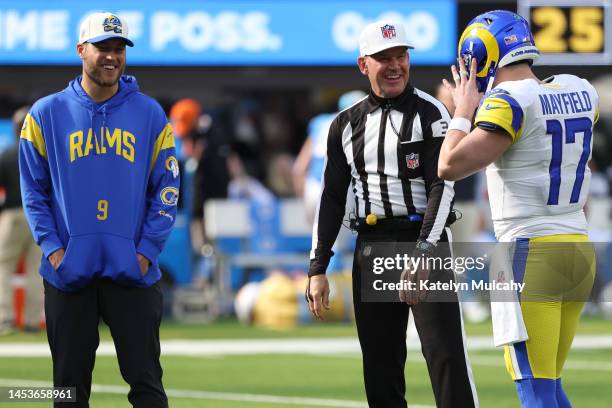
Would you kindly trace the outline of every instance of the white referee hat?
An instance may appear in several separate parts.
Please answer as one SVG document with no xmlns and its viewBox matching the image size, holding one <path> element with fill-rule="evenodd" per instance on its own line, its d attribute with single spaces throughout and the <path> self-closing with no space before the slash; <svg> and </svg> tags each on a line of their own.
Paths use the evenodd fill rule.
<svg viewBox="0 0 612 408">
<path fill-rule="evenodd" d="M 366 26 L 361 33 L 359 41 L 360 51 L 360 56 L 372 55 L 384 50 L 395 47 L 402 46 L 410 49 L 415 48 L 408 42 L 405 29 L 403 25 L 396 22 L 384 20 L 380 20 Z"/>
</svg>

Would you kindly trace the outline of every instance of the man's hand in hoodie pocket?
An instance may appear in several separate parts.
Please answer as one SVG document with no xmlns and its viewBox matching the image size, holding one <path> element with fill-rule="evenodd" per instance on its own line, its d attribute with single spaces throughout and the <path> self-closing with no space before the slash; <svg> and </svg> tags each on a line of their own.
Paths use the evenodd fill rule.
<svg viewBox="0 0 612 408">
<path fill-rule="evenodd" d="M 55 270 L 57 270 L 64 257 L 65 253 L 64 249 L 60 248 L 49 255 L 48 259 L 49 261 L 52 265 Z"/>
<path fill-rule="evenodd" d="M 149 268 L 150 262 L 145 256 L 139 253 L 137 253 L 138 264 L 139 264 L 141 275 L 144 276 L 147 274 Z"/>
</svg>

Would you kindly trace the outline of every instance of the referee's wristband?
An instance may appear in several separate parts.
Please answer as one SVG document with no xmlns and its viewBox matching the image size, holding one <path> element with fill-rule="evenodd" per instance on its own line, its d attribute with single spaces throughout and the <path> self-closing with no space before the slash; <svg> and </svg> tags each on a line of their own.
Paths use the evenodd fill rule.
<svg viewBox="0 0 612 408">
<path fill-rule="evenodd" d="M 450 122 L 448 129 L 449 131 L 452 130 L 458 130 L 463 132 L 467 134 L 471 132 L 472 125 L 471 121 L 465 118 L 461 117 L 454 117 Z"/>
</svg>

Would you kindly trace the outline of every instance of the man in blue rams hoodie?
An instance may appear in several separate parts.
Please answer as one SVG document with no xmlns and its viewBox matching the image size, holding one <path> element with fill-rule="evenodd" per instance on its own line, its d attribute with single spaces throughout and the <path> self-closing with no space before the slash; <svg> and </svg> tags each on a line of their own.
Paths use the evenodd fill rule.
<svg viewBox="0 0 612 408">
<path fill-rule="evenodd" d="M 66 89 L 37 101 L 28 115 L 21 133 L 20 152 L 21 186 L 25 212 L 34 237 L 43 252 L 40 270 L 45 286 L 45 307 L 48 339 L 52 355 L 54 387 L 76 387 L 76 403 L 69 403 L 69 407 L 88 407 L 96 349 L 99 343 L 98 324 L 101 317 L 110 328 L 116 348 L 121 374 L 130 387 L 128 398 L 133 407 L 167 407 L 168 403 L 162 383 L 159 335 L 162 307 L 161 291 L 157 283 L 161 276 L 157 259 L 174 224 L 178 196 L 179 178 L 173 133 L 164 112 L 156 101 L 140 92 L 134 77 L 122 75 L 125 68 L 126 45 L 133 46 L 125 21 L 110 13 L 95 13 L 87 16 L 81 27 L 77 51 L 83 66 L 82 75 L 72 81 Z"/>
</svg>

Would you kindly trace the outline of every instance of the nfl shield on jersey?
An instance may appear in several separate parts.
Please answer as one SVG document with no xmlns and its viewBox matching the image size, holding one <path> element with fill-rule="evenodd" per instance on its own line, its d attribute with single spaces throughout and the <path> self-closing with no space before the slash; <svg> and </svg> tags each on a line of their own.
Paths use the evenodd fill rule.
<svg viewBox="0 0 612 408">
<path fill-rule="evenodd" d="M 410 169 L 416 169 L 419 165 L 419 153 L 411 153 L 408 155 L 406 155 L 406 159 L 407 167 Z"/>
</svg>

